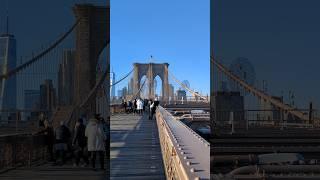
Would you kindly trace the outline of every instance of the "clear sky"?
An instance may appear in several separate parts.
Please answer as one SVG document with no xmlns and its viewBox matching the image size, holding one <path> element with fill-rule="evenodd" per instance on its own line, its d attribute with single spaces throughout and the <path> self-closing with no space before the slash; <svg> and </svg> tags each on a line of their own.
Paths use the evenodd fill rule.
<svg viewBox="0 0 320 180">
<path fill-rule="evenodd" d="M 188 80 L 191 87 L 205 94 L 209 93 L 210 89 L 210 66 L 209 54 L 210 46 L 210 11 L 209 0 L 203 0 L 199 1 L 191 0 L 118 0 L 111 0 L 111 48 L 110 52 L 111 56 L 111 66 L 119 79 L 133 68 L 132 63 L 137 62 L 146 63 L 149 59 L 152 54 L 155 63 L 169 63 L 169 70 L 180 80 Z M 117 90 L 126 85 L 128 81 L 117 85 Z"/>
<path fill-rule="evenodd" d="M 213 25 L 211 30 L 212 34 L 215 56 L 222 59 L 226 62 L 230 62 L 237 57 L 247 57 L 255 67 L 257 80 L 268 80 L 268 90 L 274 95 L 281 95 L 281 91 L 284 91 L 284 96 L 288 96 L 288 90 L 294 90 L 296 98 L 296 103 L 305 108 L 308 108 L 308 102 L 312 100 L 316 104 L 316 108 L 320 109 L 320 70 L 320 25 L 319 21 L 320 17 L 320 1 L 316 0 L 255 0 L 214 0 L 212 6 L 213 17 L 212 20 Z"/>
</svg>

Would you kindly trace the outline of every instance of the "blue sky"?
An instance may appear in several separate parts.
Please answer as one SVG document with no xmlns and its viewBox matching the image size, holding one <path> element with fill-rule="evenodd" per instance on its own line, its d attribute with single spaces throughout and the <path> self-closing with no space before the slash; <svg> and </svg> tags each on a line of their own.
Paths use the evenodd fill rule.
<svg viewBox="0 0 320 180">
<path fill-rule="evenodd" d="M 196 1 L 192 0 L 134 0 L 111 0 L 111 32 L 110 36 L 111 40 L 110 52 L 111 56 L 111 66 L 114 71 L 118 79 L 132 69 L 133 62 L 137 62 L 146 63 L 150 61 L 150 57 L 152 54 L 155 63 L 169 63 L 169 70 L 181 81 L 187 79 L 190 83 L 191 87 L 205 94 L 209 93 L 210 89 L 210 62 L 209 58 L 210 48 L 210 11 L 209 0 Z M 117 85 L 117 89 L 126 85 L 128 81 L 126 81 Z"/>
<path fill-rule="evenodd" d="M 316 108 L 320 108 L 320 83 L 319 79 L 320 75 L 320 56 L 319 52 L 320 48 L 320 26 L 319 21 L 320 13 L 319 9 L 320 5 L 320 1 L 316 0 L 266 0 L 262 1 L 252 0 L 232 0 L 224 1 L 214 0 L 212 6 L 212 34 L 215 57 L 222 59 L 226 62 L 230 62 L 238 57 L 246 57 L 251 61 L 255 68 L 256 72 L 256 76 L 259 81 L 267 80 L 270 94 L 281 96 L 281 90 L 287 99 L 289 90 L 295 91 L 296 103 L 301 108 L 308 108 L 308 103 L 312 100 Z"/>
</svg>

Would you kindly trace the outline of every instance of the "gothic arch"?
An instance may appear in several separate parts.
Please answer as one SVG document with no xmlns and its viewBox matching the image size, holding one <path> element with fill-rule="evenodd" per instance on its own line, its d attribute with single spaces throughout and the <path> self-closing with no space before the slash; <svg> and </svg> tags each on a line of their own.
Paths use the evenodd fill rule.
<svg viewBox="0 0 320 180">
<path fill-rule="evenodd" d="M 138 63 L 134 63 L 134 79 L 133 86 L 134 84 L 133 92 L 139 96 L 138 90 L 139 92 L 140 82 L 141 78 L 145 75 L 148 77 L 149 91 L 149 98 L 154 98 L 155 96 L 154 89 L 153 84 L 154 86 L 154 78 L 157 76 L 161 77 L 162 83 L 163 100 L 167 102 L 169 95 L 169 91 L 168 72 L 168 68 L 169 64 L 167 63 L 160 64 L 156 63 L 150 63 L 146 64 Z"/>
</svg>

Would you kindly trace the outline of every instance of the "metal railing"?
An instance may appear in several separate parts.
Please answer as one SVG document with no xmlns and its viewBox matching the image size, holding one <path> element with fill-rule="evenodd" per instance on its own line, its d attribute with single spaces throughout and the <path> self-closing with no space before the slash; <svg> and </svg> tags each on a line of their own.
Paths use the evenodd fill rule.
<svg viewBox="0 0 320 180">
<path fill-rule="evenodd" d="M 37 131 L 39 130 L 39 126 L 40 116 L 43 115 L 43 120 L 47 118 L 50 122 L 51 119 L 50 119 L 53 113 L 52 111 L 41 110 L 37 109 L 17 109 L 15 110 L 0 110 L 0 135 L 14 134 L 23 133 L 32 133 L 33 131 Z"/>
<path fill-rule="evenodd" d="M 187 96 L 183 99 L 176 97 L 172 98 L 171 96 L 169 99 L 166 103 L 169 104 L 180 104 L 197 103 L 208 103 L 208 98 L 210 101 L 210 97 L 208 96 L 206 96 L 206 99 L 198 97 L 192 96 Z M 117 96 L 112 96 L 110 100 L 110 104 L 119 104 L 123 102 L 123 101 L 127 101 L 125 97 Z M 163 98 L 161 97 L 157 98 L 162 102 L 163 102 Z M 132 99 L 130 95 L 127 96 L 131 98 L 127 99 L 130 100 Z"/>
<path fill-rule="evenodd" d="M 304 109 L 283 111 L 281 110 L 271 110 L 218 110 L 214 111 L 215 115 L 214 121 L 215 125 L 221 127 L 233 125 L 238 128 L 245 128 L 247 129 L 259 127 L 287 128 L 318 128 L 320 127 L 318 119 L 319 115 L 318 110 L 312 110 L 312 112 Z M 294 111 L 302 112 L 305 116 L 309 116 L 309 119 L 307 121 L 298 117 L 294 116 Z"/>
<path fill-rule="evenodd" d="M 0 135 L 0 172 L 6 169 L 9 169 L 21 166 L 30 166 L 37 162 L 41 162 L 47 159 L 47 149 L 44 143 L 44 136 L 40 135 L 24 134 L 12 134 L 10 135 Z"/>
<path fill-rule="evenodd" d="M 110 110 L 110 114 L 122 113 L 126 111 L 125 110 L 122 104 L 114 104 L 109 106 Z"/>
<path fill-rule="evenodd" d="M 170 113 L 160 106 L 157 110 L 156 115 L 161 147 L 162 154 L 166 173 L 167 179 L 210 179 L 210 157 L 210 144 L 191 129 L 185 125 L 181 122 L 175 119 Z"/>
</svg>

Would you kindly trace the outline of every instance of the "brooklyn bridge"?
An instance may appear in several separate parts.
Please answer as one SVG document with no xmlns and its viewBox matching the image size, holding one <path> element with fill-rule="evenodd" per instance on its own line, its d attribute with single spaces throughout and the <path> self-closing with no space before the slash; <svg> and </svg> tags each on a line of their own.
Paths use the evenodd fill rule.
<svg viewBox="0 0 320 180">
<path fill-rule="evenodd" d="M 8 86 L 1 87 L 4 91 L 3 97 L 7 97 L 6 93 L 16 89 L 18 104 L 15 109 L 5 103 L 10 100 L 2 99 L 0 127 L 1 131 L 0 138 L 0 173 L 0 179 L 76 179 L 139 179 L 177 179 L 209 179 L 210 173 L 210 163 L 209 158 L 210 146 L 206 139 L 209 127 L 209 96 L 204 96 L 188 87 L 180 81 L 170 72 L 168 63 L 135 63 L 132 70 L 117 82 L 110 84 L 110 49 L 110 6 L 97 6 L 90 4 L 75 4 L 72 9 L 76 20 L 68 29 L 49 45 L 41 47 L 40 52 L 32 52 L 30 57 L 21 60 L 22 63 L 12 67 L 7 67 L 0 76 L 2 83 Z M 52 125 L 53 130 L 59 128 L 62 121 L 73 135 L 79 118 L 86 121 L 97 115 L 104 120 L 110 131 L 110 135 L 107 150 L 107 156 L 104 160 L 105 169 L 94 171 L 90 167 L 74 166 L 72 153 L 65 153 L 66 164 L 61 165 L 50 161 L 50 152 L 45 134 L 40 133 L 43 129 L 43 124 Z M 122 102 L 110 100 L 110 88 L 120 82 L 133 75 L 134 82 L 132 95 L 122 99 L 126 101 L 143 97 L 141 92 L 148 83 L 148 99 L 156 99 L 152 80 L 158 75 L 163 81 L 162 93 L 159 97 L 159 104 L 153 120 L 149 120 L 147 113 L 140 115 L 128 114 L 123 110 Z M 169 95 L 169 77 L 193 96 L 182 99 L 177 99 Z M 1 38 L 14 39 L 14 35 L 4 34 Z M 9 85 L 13 82 L 17 82 L 17 88 Z M 146 76 L 148 80 L 141 82 L 142 76 Z M 72 144 L 68 143 L 68 148 L 73 149 Z M 27 104 L 29 108 L 16 108 L 27 106 L 23 104 Z"/>
</svg>

